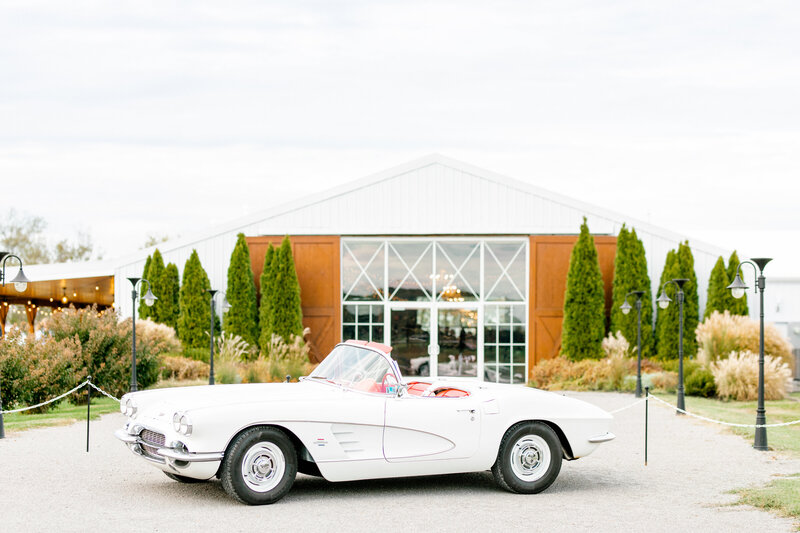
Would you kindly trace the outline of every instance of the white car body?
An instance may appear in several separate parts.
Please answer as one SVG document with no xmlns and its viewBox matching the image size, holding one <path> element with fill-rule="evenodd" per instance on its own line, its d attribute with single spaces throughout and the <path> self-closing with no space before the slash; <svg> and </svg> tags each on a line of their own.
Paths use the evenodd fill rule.
<svg viewBox="0 0 800 533">
<path fill-rule="evenodd" d="M 490 469 L 497 459 L 502 437 L 513 425 L 526 421 L 539 421 L 553 428 L 561 441 L 563 457 L 569 460 L 589 455 L 600 444 L 615 437 L 609 432 L 612 416 L 587 402 L 523 386 L 485 383 L 474 381 L 442 381 L 419 378 L 408 389 L 389 353 L 391 348 L 373 343 L 348 342 L 340 345 L 350 350 L 366 350 L 387 360 L 401 385 L 396 387 L 388 373 L 384 375 L 382 392 L 369 392 L 320 379 L 306 378 L 297 383 L 222 385 L 152 390 L 125 394 L 121 407 L 133 415 L 116 434 L 131 450 L 165 472 L 194 479 L 209 479 L 219 474 L 222 459 L 237 435 L 254 426 L 278 427 L 290 437 L 296 448 L 300 472 L 318 473 L 329 481 L 341 481 L 481 471 Z M 444 397 L 432 395 L 441 390 L 455 390 L 459 397 Z"/>
</svg>

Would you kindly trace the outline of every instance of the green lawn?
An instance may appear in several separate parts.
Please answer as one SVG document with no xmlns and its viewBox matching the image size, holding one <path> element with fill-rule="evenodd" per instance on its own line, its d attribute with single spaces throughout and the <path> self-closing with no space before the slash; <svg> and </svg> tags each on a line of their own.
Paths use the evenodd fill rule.
<svg viewBox="0 0 800 533">
<path fill-rule="evenodd" d="M 67 425 L 79 421 L 86 421 L 87 405 L 81 405 L 77 406 L 63 400 L 57 407 L 43 414 L 10 413 L 4 416 L 4 426 L 7 434 L 29 429 L 50 426 Z M 109 398 L 102 397 L 100 398 L 92 398 L 91 413 L 92 419 L 97 419 L 100 415 L 119 411 L 119 403 Z"/>
<path fill-rule="evenodd" d="M 686 396 L 685 401 L 687 411 L 713 419 L 734 423 L 755 424 L 757 402 L 741 402 Z M 767 428 L 767 439 L 769 447 L 775 450 L 800 455 L 800 423 L 796 425 L 776 428 Z M 800 393 L 793 393 L 789 398 L 778 401 L 765 401 L 767 424 L 787 422 L 800 419 Z M 751 443 L 754 439 L 754 428 L 747 428 L 727 427 L 728 430 L 745 438 Z M 656 393 L 654 395 L 674 405 L 676 401 L 675 394 Z"/>
<path fill-rule="evenodd" d="M 795 518 L 800 518 L 800 474 L 774 480 L 764 487 L 741 489 L 734 492 L 740 496 L 739 504 L 745 504 L 775 512 L 783 516 Z"/>
</svg>

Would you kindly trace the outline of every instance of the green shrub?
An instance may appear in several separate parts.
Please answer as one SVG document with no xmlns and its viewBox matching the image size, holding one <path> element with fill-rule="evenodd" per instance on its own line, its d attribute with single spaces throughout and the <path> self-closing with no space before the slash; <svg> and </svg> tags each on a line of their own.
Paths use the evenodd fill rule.
<svg viewBox="0 0 800 533">
<path fill-rule="evenodd" d="M 255 345 L 258 341 L 258 310 L 255 285 L 249 250 L 244 234 L 240 233 L 237 237 L 237 241 L 231 256 L 230 263 L 227 274 L 227 285 L 226 296 L 231 307 L 225 315 L 223 320 L 225 331 L 230 334 L 237 335 L 244 339 L 249 345 Z"/>
<path fill-rule="evenodd" d="M 219 365 L 215 365 L 215 382 L 222 384 L 235 384 L 243 382 L 238 371 L 238 365 L 235 363 L 227 361 L 222 361 Z"/>
<path fill-rule="evenodd" d="M 209 363 L 210 354 L 210 350 L 207 346 L 206 348 L 184 348 L 182 352 L 183 357 L 202 362 Z"/>
<path fill-rule="evenodd" d="M 725 309 L 729 310 L 732 315 L 749 316 L 747 293 L 746 293 L 740 298 L 734 298 L 730 290 L 727 290 L 727 301 Z M 727 277 L 732 283 L 737 273 L 739 262 L 739 258 L 737 253 L 734 249 L 729 259 L 727 267 Z"/>
<path fill-rule="evenodd" d="M 631 296 L 628 301 L 630 305 L 634 307 L 627 315 L 623 313 L 620 307 L 625 300 L 625 295 L 632 291 L 643 291 L 641 298 L 642 305 L 641 314 L 641 325 L 642 357 L 650 357 L 652 350 L 652 307 L 651 284 L 648 272 L 644 245 L 638 237 L 634 228 L 628 230 L 624 224 L 618 235 L 616 252 L 615 257 L 610 324 L 610 331 L 620 331 L 631 343 L 635 344 L 637 340 L 637 323 L 638 315 L 635 309 L 635 297 Z"/>
<path fill-rule="evenodd" d="M 70 305 L 70 308 L 54 314 L 42 325 L 48 336 L 58 341 L 66 339 L 75 339 L 80 343 L 83 366 L 97 386 L 116 396 L 120 395 L 129 390 L 130 378 L 132 327 L 130 319 L 119 321 L 117 312 L 110 310 L 98 312 L 95 306 L 77 310 Z M 158 348 L 160 341 L 149 338 L 144 328 L 143 333 L 137 340 L 137 381 L 140 389 L 146 388 L 157 381 L 159 373 Z"/>
<path fill-rule="evenodd" d="M 211 295 L 205 291 L 211 288 L 207 274 L 203 268 L 196 250 L 193 250 L 184 267 L 182 284 L 180 289 L 179 298 L 178 336 L 185 347 L 198 348 L 208 344 L 208 331 L 211 318 L 210 303 Z"/>
<path fill-rule="evenodd" d="M 689 374 L 685 374 L 685 381 L 684 386 L 686 395 L 710 398 L 716 396 L 716 387 L 713 374 L 706 368 L 698 365 L 693 368 Z"/>
<path fill-rule="evenodd" d="M 272 297 L 274 293 L 274 283 L 277 260 L 277 253 L 271 243 L 266 250 L 263 268 L 260 278 L 260 289 L 261 293 L 259 305 L 259 325 L 260 329 L 259 338 L 259 346 L 262 352 L 266 350 L 273 333 L 272 320 Z"/>
<path fill-rule="evenodd" d="M 600 359 L 603 355 L 601 344 L 605 334 L 606 317 L 605 312 L 605 297 L 602 276 L 598 260 L 597 250 L 584 217 L 579 237 L 571 253 L 564 304 L 564 314 L 561 339 L 561 354 L 574 361 L 585 359 Z"/>
<path fill-rule="evenodd" d="M 664 287 L 665 282 L 673 279 L 684 278 L 688 280 L 683 286 L 684 296 L 684 327 L 683 350 L 684 356 L 691 356 L 695 354 L 697 349 L 696 341 L 692 333 L 697 327 L 699 318 L 699 302 L 696 275 L 694 271 L 694 260 L 688 241 L 680 243 L 677 251 L 672 250 L 668 253 L 660 280 L 659 294 L 663 289 L 672 300 L 667 309 L 658 309 L 656 324 L 656 336 L 658 357 L 663 360 L 678 358 L 679 344 L 679 305 L 677 299 L 677 287 L 671 283 Z"/>
<path fill-rule="evenodd" d="M 57 340 L 47 337 L 37 340 L 18 331 L 9 334 L 0 344 L 0 388 L 5 409 L 26 405 L 32 405 L 46 401 L 72 388 L 82 381 L 86 375 L 81 355 L 81 345 L 74 339 Z M 59 403 L 58 401 L 27 412 L 45 412 Z"/>
<path fill-rule="evenodd" d="M 303 330 L 300 288 L 294 263 L 290 241 L 288 236 L 286 236 L 277 252 L 277 266 L 272 286 L 274 292 L 271 297 L 271 315 L 270 324 L 274 333 L 286 340 L 294 336 L 302 335 Z"/>
<path fill-rule="evenodd" d="M 138 317 L 143 319 L 152 317 L 152 307 L 146 305 L 144 299 L 140 299 L 138 310 Z M 149 280 L 149 269 L 152 262 L 152 255 L 148 255 L 143 270 L 141 278 Z M 128 285 L 127 289 L 130 285 L 127 281 Z"/>
</svg>

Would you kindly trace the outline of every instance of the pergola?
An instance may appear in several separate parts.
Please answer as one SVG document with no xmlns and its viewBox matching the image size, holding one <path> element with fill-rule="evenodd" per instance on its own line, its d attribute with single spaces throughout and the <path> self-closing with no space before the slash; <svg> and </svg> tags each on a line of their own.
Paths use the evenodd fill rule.
<svg viewBox="0 0 800 533">
<path fill-rule="evenodd" d="M 40 308 L 62 309 L 70 306 L 85 307 L 95 304 L 102 310 L 114 306 L 114 282 L 113 267 L 102 262 L 86 262 L 39 265 L 24 265 L 25 274 L 31 281 L 24 292 L 18 292 L 10 282 L 0 288 L 0 332 L 5 335 L 6 321 L 10 306 L 16 304 L 24 307 L 30 332 L 34 334 L 36 316 Z M 7 267 L 7 272 L 15 272 L 15 265 Z"/>
</svg>

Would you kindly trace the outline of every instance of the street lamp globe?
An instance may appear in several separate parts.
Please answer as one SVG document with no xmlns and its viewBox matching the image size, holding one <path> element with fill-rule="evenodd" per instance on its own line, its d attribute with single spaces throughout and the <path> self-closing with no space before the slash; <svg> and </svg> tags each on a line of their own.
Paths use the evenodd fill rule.
<svg viewBox="0 0 800 533">
<path fill-rule="evenodd" d="M 626 298 L 624 302 L 620 307 L 620 309 L 624 315 L 628 315 L 630 312 L 632 308 L 632 307 L 628 302 Z"/>
<path fill-rule="evenodd" d="M 152 292 L 150 288 L 148 286 L 148 290 L 147 292 L 144 296 L 143 298 L 145 302 L 145 303 L 148 307 L 152 307 L 157 299 L 158 299 Z"/>
<path fill-rule="evenodd" d="M 663 289 L 661 294 L 656 301 L 657 301 L 658 305 L 661 309 L 667 309 L 669 305 L 672 300 L 668 297 Z"/>
<path fill-rule="evenodd" d="M 731 291 L 731 294 L 734 298 L 739 299 L 743 297 L 748 287 L 744 282 L 739 274 L 737 273 L 734 280 L 728 287 Z"/>
<path fill-rule="evenodd" d="M 30 280 L 25 276 L 23 271 L 21 267 L 18 273 L 12 281 L 11 279 L 11 283 L 13 283 L 15 288 L 18 292 L 23 292 L 27 289 L 27 285 Z"/>
</svg>

